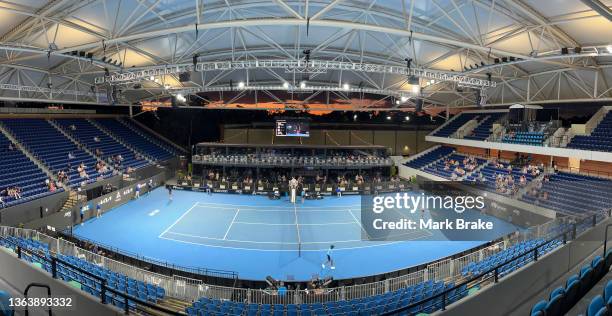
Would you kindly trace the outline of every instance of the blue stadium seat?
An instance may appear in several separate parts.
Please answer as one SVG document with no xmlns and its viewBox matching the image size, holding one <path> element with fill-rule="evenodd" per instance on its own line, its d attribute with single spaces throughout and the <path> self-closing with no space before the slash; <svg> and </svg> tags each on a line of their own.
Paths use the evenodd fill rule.
<svg viewBox="0 0 612 316">
<path fill-rule="evenodd" d="M 44 181 L 49 178 L 41 168 L 40 168 L 23 153 L 12 144 L 10 140 L 0 133 L 0 164 L 3 168 L 0 171 L 0 190 L 5 190 L 10 187 L 19 187 L 21 190 L 21 198 L 17 199 L 6 196 L 3 197 L 4 204 L 0 204 L 0 208 L 8 207 L 23 203 L 52 194 L 48 189 Z M 59 188 L 56 192 L 62 192 L 64 188 Z M 14 149 L 9 149 L 10 144 Z"/>
<path fill-rule="evenodd" d="M 165 161 L 175 156 L 175 153 L 155 143 L 148 138 L 141 135 L 119 121 L 115 119 L 96 119 L 95 122 L 103 127 L 119 139 L 133 147 L 140 152 L 155 161 Z"/>
<path fill-rule="evenodd" d="M 612 111 L 609 111 L 603 118 L 597 126 L 591 133 L 590 135 L 578 135 L 573 137 L 567 147 L 570 148 L 586 150 L 612 152 Z"/>
<path fill-rule="evenodd" d="M 543 314 L 543 313 L 545 310 L 548 303 L 546 300 L 541 300 L 532 307 L 531 312 L 531 316 L 539 315 L 537 314 L 539 313 Z"/>
<path fill-rule="evenodd" d="M 96 158 L 82 149 L 44 119 L 3 119 L 2 122 L 7 128 L 19 141 L 23 145 L 54 173 L 56 173 L 62 170 L 67 172 L 69 185 L 72 187 L 80 185 L 84 182 L 88 183 L 92 183 L 96 181 L 99 176 L 106 178 L 112 176 L 111 170 L 101 176 L 96 172 L 94 168 L 97 162 Z M 77 166 L 82 163 L 87 167 L 87 173 L 90 178 L 81 178 L 77 170 Z M 69 158 L 67 153 L 71 153 L 75 158 Z"/>
<path fill-rule="evenodd" d="M 68 133 L 95 154 L 97 149 L 102 152 L 99 158 L 106 161 L 111 164 L 108 158 L 118 155 L 123 156 L 122 170 L 128 167 L 136 169 L 147 165 L 149 163 L 143 158 L 138 159 L 133 151 L 109 136 L 85 119 L 59 119 L 55 121 L 66 133 Z M 99 141 L 94 141 L 95 137 Z M 70 127 L 73 126 L 74 130 Z"/>
<path fill-rule="evenodd" d="M 588 307 L 587 311 L 586 316 L 590 316 L 601 315 L 599 314 L 603 309 L 603 311 L 607 311 L 602 295 L 598 295 L 592 299 Z"/>
<path fill-rule="evenodd" d="M 0 316 L 13 316 L 14 314 L 14 310 L 10 307 L 10 303 L 9 302 L 10 296 L 7 292 L 1 291 L 0 292 Z"/>
</svg>

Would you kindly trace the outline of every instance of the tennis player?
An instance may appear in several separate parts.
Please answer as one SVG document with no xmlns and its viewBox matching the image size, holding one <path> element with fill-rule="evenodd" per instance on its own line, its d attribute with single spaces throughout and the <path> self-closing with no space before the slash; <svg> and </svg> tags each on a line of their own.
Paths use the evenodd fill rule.
<svg viewBox="0 0 612 316">
<path fill-rule="evenodd" d="M 325 261 L 322 265 L 322 268 L 325 269 L 327 264 L 328 265 L 332 270 L 336 268 L 335 267 L 334 262 L 332 257 L 333 249 L 336 247 L 333 245 L 331 245 L 326 254 L 326 263 Z"/>
</svg>

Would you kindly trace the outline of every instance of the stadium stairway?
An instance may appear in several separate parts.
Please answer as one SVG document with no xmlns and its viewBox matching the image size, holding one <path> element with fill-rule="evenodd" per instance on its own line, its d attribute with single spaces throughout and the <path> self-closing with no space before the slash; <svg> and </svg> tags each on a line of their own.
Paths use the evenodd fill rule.
<svg viewBox="0 0 612 316">
<path fill-rule="evenodd" d="M 133 146 L 130 144 L 126 142 L 120 137 L 119 137 L 97 121 L 93 119 L 87 119 L 87 121 L 96 127 L 117 142 L 125 147 L 145 158 L 148 162 L 152 164 L 156 162 L 148 155 L 138 150 Z"/>
<path fill-rule="evenodd" d="M 79 202 L 80 201 L 79 196 L 75 191 L 71 190 L 69 190 L 69 196 L 62 207 L 59 212 L 62 213 L 70 210 L 76 206 Z"/>
<path fill-rule="evenodd" d="M 158 299 L 157 304 L 170 310 L 177 312 L 184 312 L 188 307 L 192 305 L 192 303 L 185 301 L 169 297 L 164 298 L 159 300 Z M 156 311 L 152 309 L 148 308 L 140 307 L 149 315 L 162 316 L 166 316 L 167 314 Z"/>
</svg>

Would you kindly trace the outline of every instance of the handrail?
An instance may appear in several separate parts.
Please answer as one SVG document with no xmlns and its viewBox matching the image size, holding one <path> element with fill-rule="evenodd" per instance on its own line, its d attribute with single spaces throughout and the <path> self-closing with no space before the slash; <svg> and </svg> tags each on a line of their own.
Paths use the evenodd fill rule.
<svg viewBox="0 0 612 316">
<path fill-rule="evenodd" d="M 21 259 L 24 251 L 32 256 L 35 256 L 39 259 L 51 264 L 51 273 L 53 278 L 57 279 L 57 272 L 58 263 L 69 268 L 70 269 L 75 270 L 89 278 L 94 280 L 101 284 L 100 292 L 101 304 L 108 304 L 106 297 L 106 292 L 110 292 L 121 297 L 124 303 L 124 310 L 126 314 L 129 314 L 130 309 L 129 308 L 128 300 L 134 301 L 140 305 L 168 314 L 183 316 L 187 315 L 186 313 L 173 311 L 162 306 L 145 301 L 137 297 L 132 296 L 126 293 L 108 287 L 106 280 L 88 271 L 57 257 L 57 255 L 51 255 L 51 259 L 49 259 L 44 255 L 43 255 L 36 250 L 32 250 L 22 247 L 18 244 L 10 240 L 5 238 L 6 242 L 15 246 L 18 258 Z"/>
<path fill-rule="evenodd" d="M 51 295 L 51 290 L 49 286 L 45 284 L 37 283 L 31 283 L 27 285 L 24 291 L 24 296 L 27 300 L 28 296 L 28 293 L 30 288 L 35 287 L 46 288 L 47 290 L 47 296 L 50 297 Z M 26 306 L 25 311 L 25 316 L 27 316 L 29 315 L 29 311 L 28 306 Z M 48 311 L 48 315 L 50 316 L 52 315 L 51 308 L 49 308 Z"/>
<path fill-rule="evenodd" d="M 538 245 L 531 249 L 519 255 L 513 257 L 475 276 L 473 276 L 457 285 L 451 288 L 446 289 L 442 292 L 406 306 L 381 314 L 384 315 L 395 315 L 416 308 L 441 297 L 443 297 L 441 310 L 446 310 L 446 302 L 449 292 L 454 291 L 473 282 L 479 284 L 491 278 L 491 276 L 483 280 L 478 280 L 485 277 L 493 272 L 494 283 L 498 282 L 500 277 L 499 272 L 500 268 L 528 255 L 533 254 L 534 261 L 538 261 L 538 249 L 550 244 L 559 239 L 559 237 L 563 237 L 563 244 L 567 244 L 567 237 L 569 233 L 573 234 L 575 231 L 575 227 L 579 223 L 573 223 L 571 229 L 566 230 L 562 233 L 559 234 L 540 245 Z M 438 302 L 433 302 L 424 307 L 435 305 Z"/>
<path fill-rule="evenodd" d="M 611 226 L 612 228 L 612 224 L 608 224 L 607 226 L 606 224 L 605 233 L 604 245 L 603 252 L 603 256 L 605 259 L 607 251 L 608 231 Z"/>
</svg>

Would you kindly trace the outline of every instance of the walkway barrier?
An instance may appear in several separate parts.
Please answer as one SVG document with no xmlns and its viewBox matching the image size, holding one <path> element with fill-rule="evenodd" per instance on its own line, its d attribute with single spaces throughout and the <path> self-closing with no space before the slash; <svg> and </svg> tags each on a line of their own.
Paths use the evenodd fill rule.
<svg viewBox="0 0 612 316">
<path fill-rule="evenodd" d="M 76 256 L 135 279 L 162 287 L 168 296 L 189 301 L 193 301 L 203 297 L 241 302 L 267 304 L 287 304 L 318 303 L 341 300 L 349 300 L 382 294 L 430 280 L 459 283 L 466 278 L 461 271 L 467 265 L 504 250 L 522 241 L 538 238 L 546 240 L 562 234 L 565 241 L 574 239 L 577 235 L 609 217 L 609 213 L 602 213 L 577 220 L 563 218 L 520 232 L 512 233 L 486 247 L 481 247 L 457 258 L 448 258 L 431 263 L 416 271 L 371 283 L 315 290 L 301 289 L 289 291 L 284 295 L 278 295 L 277 291 L 262 289 L 249 289 L 205 284 L 200 280 L 192 279 L 177 275 L 170 276 L 155 273 L 107 258 L 78 247 L 74 244 L 63 239 L 57 239 L 33 230 L 0 226 L 0 237 L 13 236 L 33 239 L 49 244 L 51 251 L 65 255 Z"/>
</svg>

